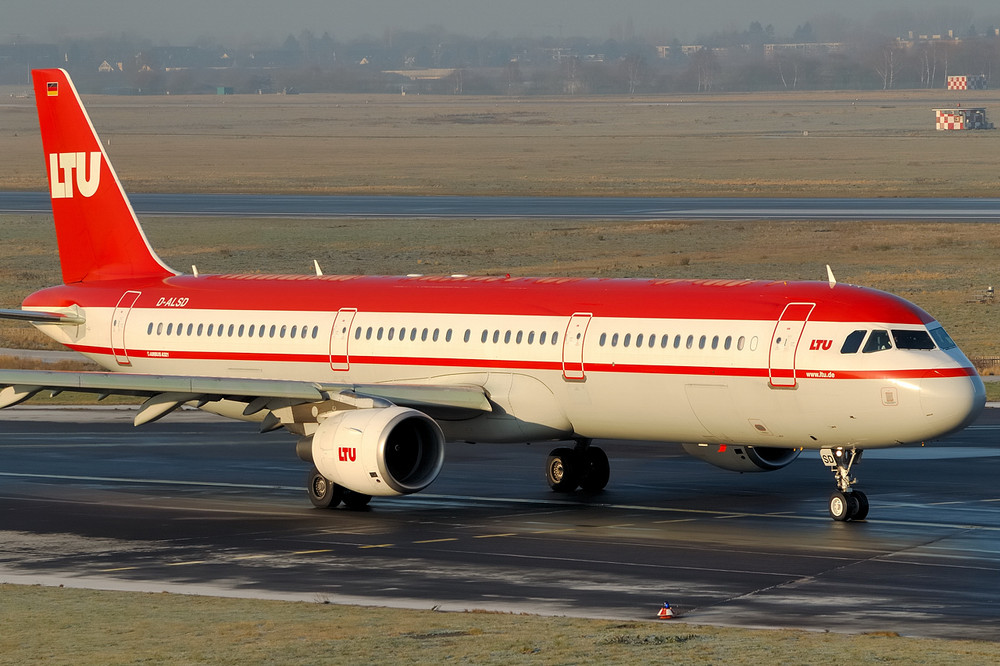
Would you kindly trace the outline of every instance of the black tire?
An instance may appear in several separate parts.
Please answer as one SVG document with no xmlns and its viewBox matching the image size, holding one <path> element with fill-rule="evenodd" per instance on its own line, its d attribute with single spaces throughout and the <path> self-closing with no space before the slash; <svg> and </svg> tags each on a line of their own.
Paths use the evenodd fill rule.
<svg viewBox="0 0 1000 666">
<path fill-rule="evenodd" d="M 549 454 L 546 466 L 546 479 L 551 489 L 557 492 L 572 492 L 579 486 L 581 475 L 581 464 L 580 457 L 573 449 L 565 448 L 556 448 Z"/>
<path fill-rule="evenodd" d="M 342 488 L 342 499 L 345 507 L 351 510 L 360 510 L 366 508 L 371 500 L 373 496 Z"/>
<path fill-rule="evenodd" d="M 862 491 L 854 490 L 851 494 L 854 496 L 858 504 L 858 508 L 855 514 L 851 516 L 851 521 L 861 521 L 865 520 L 869 512 L 870 507 L 868 498 Z"/>
<path fill-rule="evenodd" d="M 581 489 L 586 492 L 599 492 L 605 488 L 610 478 L 610 464 L 606 454 L 600 447 L 589 447 L 583 451 L 584 473 L 580 483 Z"/>
<path fill-rule="evenodd" d="M 830 496 L 828 507 L 831 518 L 837 521 L 847 521 L 850 517 L 851 503 L 846 495 L 839 491 L 835 491 Z"/>
<path fill-rule="evenodd" d="M 329 509 L 336 508 L 342 502 L 342 488 L 324 477 L 319 471 L 314 468 L 308 475 L 307 480 L 306 487 L 309 498 L 314 507 L 322 509 Z"/>
</svg>

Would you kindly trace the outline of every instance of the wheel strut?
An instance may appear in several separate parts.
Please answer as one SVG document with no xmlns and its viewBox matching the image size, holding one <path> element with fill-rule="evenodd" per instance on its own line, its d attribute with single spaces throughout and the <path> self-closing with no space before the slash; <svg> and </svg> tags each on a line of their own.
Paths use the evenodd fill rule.
<svg viewBox="0 0 1000 666">
<path fill-rule="evenodd" d="M 852 485 L 858 481 L 850 476 L 851 469 L 853 465 L 860 462 L 863 453 L 861 449 L 837 447 L 821 449 L 820 454 L 823 462 L 834 474 L 837 490 L 831 494 L 829 502 L 829 511 L 832 518 L 837 521 L 864 520 L 869 512 L 869 503 L 867 497 L 862 491 L 853 489 Z"/>
</svg>

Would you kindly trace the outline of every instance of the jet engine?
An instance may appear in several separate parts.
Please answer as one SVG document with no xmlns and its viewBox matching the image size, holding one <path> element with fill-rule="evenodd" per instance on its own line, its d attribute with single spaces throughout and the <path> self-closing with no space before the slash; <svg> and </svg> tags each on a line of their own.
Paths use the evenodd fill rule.
<svg viewBox="0 0 1000 666">
<path fill-rule="evenodd" d="M 801 451 L 797 449 L 792 449 L 768 447 L 755 447 L 742 445 L 718 444 L 713 445 L 684 443 L 683 447 L 686 453 L 720 468 L 740 472 L 761 472 L 778 470 L 788 465 L 796 459 Z"/>
<path fill-rule="evenodd" d="M 320 473 L 334 483 L 356 492 L 373 496 L 393 496 L 418 492 L 433 482 L 441 470 L 444 459 L 444 435 L 436 422 L 421 412 L 406 407 L 390 407 L 350 410 L 336 413 L 321 422 L 312 437 L 311 450 L 302 451 L 299 455 L 311 453 L 312 462 Z"/>
</svg>

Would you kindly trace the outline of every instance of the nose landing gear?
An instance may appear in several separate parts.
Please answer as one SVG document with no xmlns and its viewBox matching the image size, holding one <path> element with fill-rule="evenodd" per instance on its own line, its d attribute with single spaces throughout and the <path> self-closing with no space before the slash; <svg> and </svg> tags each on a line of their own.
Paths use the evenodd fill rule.
<svg viewBox="0 0 1000 666">
<path fill-rule="evenodd" d="M 858 521 L 863 520 L 867 517 L 869 510 L 869 503 L 866 495 L 861 490 L 856 490 L 851 487 L 857 480 L 850 477 L 851 467 L 856 463 L 860 462 L 863 451 L 858 449 L 847 449 L 840 447 L 821 449 L 820 453 L 823 463 L 833 471 L 837 488 L 830 496 L 829 505 L 830 516 L 836 521 Z"/>
</svg>

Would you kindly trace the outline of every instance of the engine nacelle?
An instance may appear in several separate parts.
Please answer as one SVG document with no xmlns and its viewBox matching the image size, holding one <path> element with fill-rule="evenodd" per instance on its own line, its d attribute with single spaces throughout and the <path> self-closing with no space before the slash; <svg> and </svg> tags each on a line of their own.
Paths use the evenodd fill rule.
<svg viewBox="0 0 1000 666">
<path fill-rule="evenodd" d="M 340 412 L 322 421 L 312 437 L 312 461 L 320 473 L 333 482 L 358 493 L 376 496 L 393 496 L 418 492 L 433 482 L 441 470 L 444 459 L 444 435 L 436 422 L 421 412 L 407 408 L 393 407 L 361 409 Z"/>
<path fill-rule="evenodd" d="M 740 472 L 761 472 L 778 470 L 788 465 L 796 459 L 801 451 L 797 449 L 792 449 L 769 447 L 755 447 L 743 445 L 720 444 L 696 444 L 684 443 L 683 447 L 686 453 L 720 468 Z"/>
</svg>

